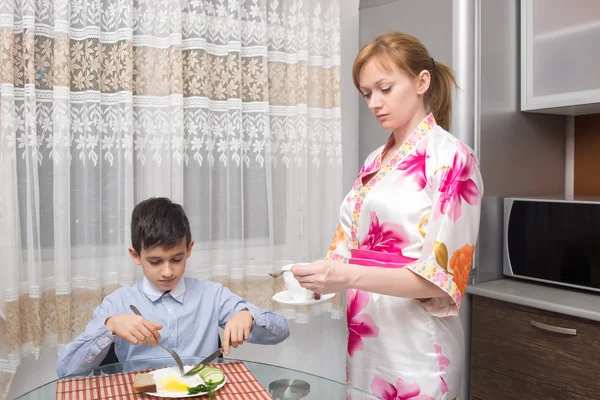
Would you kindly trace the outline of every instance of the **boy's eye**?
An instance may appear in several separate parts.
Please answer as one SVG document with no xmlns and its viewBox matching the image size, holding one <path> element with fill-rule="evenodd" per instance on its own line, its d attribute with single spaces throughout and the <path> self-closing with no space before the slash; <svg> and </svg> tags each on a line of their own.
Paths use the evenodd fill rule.
<svg viewBox="0 0 600 400">
<path fill-rule="evenodd" d="M 149 261 L 150 264 L 155 266 L 160 264 L 161 261 Z"/>
<path fill-rule="evenodd" d="M 182 259 L 174 259 L 172 260 L 174 263 L 178 263 L 182 261 Z"/>
</svg>

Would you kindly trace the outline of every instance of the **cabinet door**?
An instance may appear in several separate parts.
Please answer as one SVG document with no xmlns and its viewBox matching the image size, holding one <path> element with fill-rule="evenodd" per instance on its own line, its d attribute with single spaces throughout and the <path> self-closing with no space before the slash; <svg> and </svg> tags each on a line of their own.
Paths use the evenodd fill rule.
<svg viewBox="0 0 600 400">
<path fill-rule="evenodd" d="M 471 391 L 473 399 L 488 400 L 523 400 L 579 400 L 600 399 L 600 381 L 599 377 L 600 361 L 600 324 L 592 322 L 477 296 L 473 296 L 471 367 Z"/>
<path fill-rule="evenodd" d="M 600 112 L 600 0 L 521 0 L 521 110 L 526 111 L 537 111 L 557 114 L 574 115 Z"/>
</svg>

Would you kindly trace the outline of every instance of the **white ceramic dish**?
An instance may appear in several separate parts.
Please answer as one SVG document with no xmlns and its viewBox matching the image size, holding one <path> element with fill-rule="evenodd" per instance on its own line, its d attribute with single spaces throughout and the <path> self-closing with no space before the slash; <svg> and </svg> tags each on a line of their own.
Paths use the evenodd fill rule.
<svg viewBox="0 0 600 400">
<path fill-rule="evenodd" d="M 312 305 L 321 303 L 326 301 L 334 297 L 336 293 L 321 295 L 321 299 L 317 300 L 312 299 L 308 300 L 296 300 L 290 295 L 289 291 L 285 290 L 277 293 L 271 298 L 278 302 L 283 304 L 294 305 Z"/>
</svg>

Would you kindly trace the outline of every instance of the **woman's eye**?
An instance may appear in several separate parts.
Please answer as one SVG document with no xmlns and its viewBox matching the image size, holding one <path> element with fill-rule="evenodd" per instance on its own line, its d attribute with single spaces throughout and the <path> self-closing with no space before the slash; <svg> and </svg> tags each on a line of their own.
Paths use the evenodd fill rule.
<svg viewBox="0 0 600 400">
<path fill-rule="evenodd" d="M 371 97 L 371 93 L 363 93 L 362 96 L 363 98 L 368 99 Z"/>
<path fill-rule="evenodd" d="M 380 90 L 383 92 L 389 92 L 391 90 L 391 86 L 383 88 Z"/>
</svg>

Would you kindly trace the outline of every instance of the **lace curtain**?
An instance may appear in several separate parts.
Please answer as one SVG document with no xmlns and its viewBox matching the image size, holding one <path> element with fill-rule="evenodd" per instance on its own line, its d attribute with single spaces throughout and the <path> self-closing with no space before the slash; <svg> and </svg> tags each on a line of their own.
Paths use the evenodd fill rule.
<svg viewBox="0 0 600 400">
<path fill-rule="evenodd" d="M 39 354 L 42 347 L 65 344 L 81 331 L 104 296 L 124 284 L 132 284 L 141 274 L 128 257 L 130 214 L 136 203 L 150 196 L 167 196 L 183 205 L 189 216 L 196 245 L 188 264 L 187 276 L 220 281 L 262 307 L 279 308 L 270 298 L 283 284 L 266 275 L 285 263 L 323 258 L 335 230 L 342 193 L 341 134 L 339 87 L 339 0 L 0 0 L 0 249 L 2 256 L 0 294 L 0 398 L 6 395 L 12 377 L 23 355 Z M 282 310 L 289 318 L 307 319 L 307 309 Z M 323 306 L 337 316 L 340 307 L 339 303 Z"/>
</svg>

